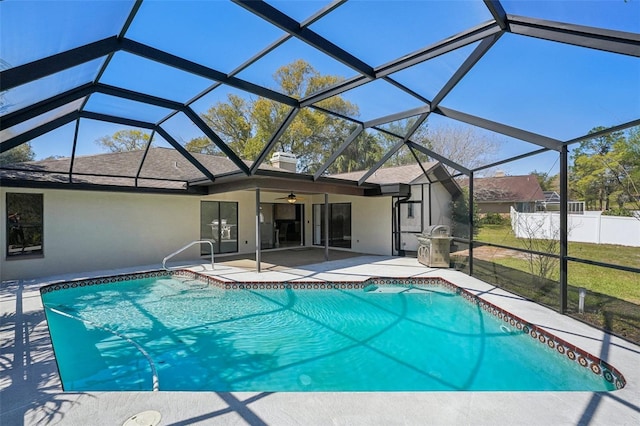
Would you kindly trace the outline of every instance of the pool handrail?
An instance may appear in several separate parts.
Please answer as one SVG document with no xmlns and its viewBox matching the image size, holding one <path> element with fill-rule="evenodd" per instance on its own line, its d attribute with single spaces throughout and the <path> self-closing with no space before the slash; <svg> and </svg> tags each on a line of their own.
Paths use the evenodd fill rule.
<svg viewBox="0 0 640 426">
<path fill-rule="evenodd" d="M 163 259 L 162 263 L 163 269 L 169 271 L 170 269 L 166 267 L 166 261 L 172 257 L 178 254 L 196 244 L 200 244 L 207 243 L 211 246 L 211 265 L 212 271 L 214 268 L 214 248 L 212 242 L 208 240 L 195 240 L 186 245 L 174 252 L 168 255 Z"/>
<path fill-rule="evenodd" d="M 52 312 L 84 323 L 110 333 L 126 341 L 134 346 L 146 359 L 150 367 L 152 375 L 152 391 L 156 392 L 159 391 L 159 378 L 153 361 L 149 354 L 145 351 L 143 347 L 133 340 L 115 331 L 108 328 L 92 322 L 92 321 L 81 318 L 44 304 L 45 308 Z"/>
</svg>

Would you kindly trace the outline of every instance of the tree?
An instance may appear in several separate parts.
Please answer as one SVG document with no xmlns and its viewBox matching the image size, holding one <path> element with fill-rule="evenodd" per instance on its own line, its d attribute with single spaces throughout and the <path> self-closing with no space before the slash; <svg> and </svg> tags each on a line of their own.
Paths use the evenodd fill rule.
<svg viewBox="0 0 640 426">
<path fill-rule="evenodd" d="M 540 186 L 543 191 L 549 191 L 553 190 L 553 186 L 556 176 L 554 175 L 550 175 L 547 173 L 535 170 L 529 173 L 532 175 L 535 175 L 538 181 Z"/>
<path fill-rule="evenodd" d="M 411 118 L 389 123 L 383 127 L 390 132 L 403 138 L 408 136 L 411 141 L 423 141 L 426 137 L 427 122 L 424 123 L 409 136 L 409 132 L 416 122 L 417 117 L 411 117 Z M 399 166 L 409 164 L 415 164 L 416 159 L 409 148 L 400 148 L 392 157 L 388 159 L 384 166 L 387 167 Z M 382 151 L 382 156 L 386 153 L 401 140 L 397 137 L 381 132 L 377 135 L 380 140 L 379 144 Z M 423 154 L 419 151 L 414 151 L 422 163 L 430 161 L 428 157 Z"/>
<path fill-rule="evenodd" d="M 589 209 L 597 208 L 604 211 L 612 208 L 612 202 L 617 204 L 617 209 L 634 208 L 640 208 L 638 185 L 638 180 L 640 176 L 640 132 L 638 128 L 633 128 L 626 133 L 621 131 L 613 132 L 583 141 L 573 153 L 573 164 L 569 178 L 570 189 L 573 197 L 583 199 Z M 598 132 L 605 129 L 602 127 L 592 129 L 590 133 Z"/>
<path fill-rule="evenodd" d="M 225 102 L 218 102 L 202 115 L 203 119 L 230 148 L 243 159 L 254 160 L 275 133 L 292 109 L 288 106 L 265 98 L 245 99 L 231 93 Z M 354 129 L 353 124 L 336 116 L 305 107 L 297 115 L 276 143 L 274 151 L 292 152 L 298 159 L 298 172 L 312 172 L 317 170 Z M 320 74 L 309 64 L 301 59 L 278 69 L 274 75 L 276 90 L 297 99 L 303 98 L 335 84 L 340 81 L 340 77 Z M 337 96 L 318 102 L 319 107 L 347 116 L 355 116 L 359 114 L 357 106 Z M 185 144 L 188 151 L 212 154 L 221 153 L 208 139 L 198 138 Z M 347 162 L 349 167 L 358 167 L 370 163 L 370 158 L 363 158 L 362 164 L 354 166 L 353 162 Z M 351 159 L 357 163 L 359 156 Z M 360 152 L 356 144 L 355 151 Z"/>
<path fill-rule="evenodd" d="M 423 132 L 413 136 L 411 139 L 442 156 L 469 169 L 473 169 L 494 161 L 496 155 L 500 146 L 499 140 L 493 138 L 476 128 L 469 126 L 444 125 L 436 127 L 430 127 Z"/>
<path fill-rule="evenodd" d="M 97 144 L 102 146 L 111 152 L 121 152 L 141 150 L 145 149 L 150 140 L 150 136 L 148 133 L 135 129 L 129 129 L 125 130 L 116 131 L 112 136 L 103 136 L 95 141 Z"/>
<path fill-rule="evenodd" d="M 383 149 L 378 138 L 368 132 L 364 132 L 346 148 L 342 155 L 337 158 L 328 170 L 328 174 L 350 172 L 364 170 L 371 168 L 384 154 Z"/>
<path fill-rule="evenodd" d="M 523 243 L 524 248 L 528 250 L 525 255 L 528 262 L 529 269 L 534 281 L 539 284 L 546 282 L 552 279 L 559 267 L 559 262 L 556 256 L 559 252 L 560 248 L 560 229 L 558 216 L 551 214 L 537 214 L 512 212 L 512 223 L 516 236 Z"/>
<path fill-rule="evenodd" d="M 452 220 L 451 233 L 452 236 L 466 239 L 470 239 L 469 214 L 469 191 L 468 187 L 463 187 L 461 194 L 451 201 L 451 222 Z M 478 211 L 477 204 L 475 201 L 473 207 L 472 217 L 474 229 L 474 236 L 477 235 L 482 224 Z"/>
<path fill-rule="evenodd" d="M 26 142 L 11 149 L 1 154 L 0 155 L 0 166 L 26 162 L 34 160 L 35 154 L 30 143 Z"/>
</svg>

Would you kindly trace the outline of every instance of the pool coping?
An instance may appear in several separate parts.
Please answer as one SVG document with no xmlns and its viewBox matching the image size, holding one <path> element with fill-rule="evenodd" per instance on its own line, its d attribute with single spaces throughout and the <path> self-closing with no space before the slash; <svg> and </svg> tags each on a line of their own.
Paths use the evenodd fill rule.
<svg viewBox="0 0 640 426">
<path fill-rule="evenodd" d="M 452 270 L 426 268 L 413 259 L 372 256 L 361 260 L 336 261 L 273 273 L 252 274 L 235 268 L 211 270 L 202 264 L 191 265 L 190 271 L 224 282 L 272 282 L 285 279 L 289 282 L 301 277 L 313 285 L 327 278 L 338 281 L 335 277 L 353 277 L 347 281 L 361 283 L 381 270 L 396 278 L 401 271 L 412 278 L 440 278 L 489 303 L 488 307 L 499 306 L 514 317 L 523 318 L 536 329 L 551 330 L 554 337 L 577 347 L 620 370 L 628 382 L 623 389 L 610 392 L 388 392 L 350 393 L 344 392 L 280 393 L 152 392 L 107 392 L 63 393 L 51 362 L 51 347 L 39 297 L 40 288 L 50 283 L 42 281 L 3 284 L 0 300 L 4 312 L 13 305 L 17 325 L 12 329 L 3 326 L 0 332 L 3 341 L 13 341 L 14 358 L 25 357 L 23 371 L 10 371 L 0 379 L 2 412 L 0 419 L 3 424 L 54 424 L 64 420 L 64 424 L 86 424 L 100 412 L 105 424 L 122 424 L 129 416 L 147 409 L 156 409 L 163 414 L 162 424 L 207 424 L 215 419 L 216 424 L 391 424 L 422 424 L 426 422 L 443 424 L 508 422 L 514 424 L 636 424 L 640 422 L 639 388 L 640 374 L 640 347 L 473 278 Z M 27 374 L 46 378 L 33 385 L 8 381 Z M 26 314 L 36 316 L 32 323 L 18 317 Z M 22 337 L 23 345 L 18 344 L 16 337 Z"/>
</svg>

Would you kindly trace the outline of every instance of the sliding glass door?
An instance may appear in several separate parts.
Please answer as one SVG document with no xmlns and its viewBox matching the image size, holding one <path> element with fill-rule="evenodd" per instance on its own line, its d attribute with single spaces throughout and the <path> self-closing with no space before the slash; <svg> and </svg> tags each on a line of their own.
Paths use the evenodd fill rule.
<svg viewBox="0 0 640 426">
<path fill-rule="evenodd" d="M 260 203 L 261 249 L 292 247 L 304 245 L 304 205 L 300 204 L 278 203 Z"/>
<path fill-rule="evenodd" d="M 351 203 L 331 203 L 329 206 L 329 246 L 334 247 L 351 248 Z M 313 204 L 313 245 L 325 245 L 325 233 L 324 204 Z"/>
<path fill-rule="evenodd" d="M 214 254 L 238 252 L 238 203 L 234 202 L 201 201 L 200 237 L 203 240 L 208 240 L 212 242 L 214 247 Z M 209 245 L 201 244 L 201 255 L 209 255 L 211 249 Z"/>
</svg>

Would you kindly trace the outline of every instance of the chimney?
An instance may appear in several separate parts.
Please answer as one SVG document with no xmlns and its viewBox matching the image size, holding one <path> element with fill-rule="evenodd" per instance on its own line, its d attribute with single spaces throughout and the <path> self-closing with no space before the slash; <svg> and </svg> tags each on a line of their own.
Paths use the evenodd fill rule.
<svg viewBox="0 0 640 426">
<path fill-rule="evenodd" d="M 283 152 L 275 152 L 272 156 L 270 160 L 271 165 L 275 167 L 280 168 L 287 171 L 296 172 L 297 163 L 297 159 L 295 155 L 291 153 Z"/>
</svg>

